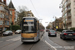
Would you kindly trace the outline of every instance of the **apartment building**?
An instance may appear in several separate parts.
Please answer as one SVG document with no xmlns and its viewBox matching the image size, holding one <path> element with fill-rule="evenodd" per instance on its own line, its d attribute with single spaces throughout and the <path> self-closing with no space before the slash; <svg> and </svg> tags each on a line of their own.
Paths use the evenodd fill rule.
<svg viewBox="0 0 75 50">
<path fill-rule="evenodd" d="M 73 28 L 71 27 L 75 27 L 75 0 L 62 0 L 62 4 L 61 2 L 62 6 L 62 11 L 63 23 L 63 29 L 67 28 L 68 29 Z"/>
<path fill-rule="evenodd" d="M 3 31 L 8 30 L 6 29 L 10 29 L 10 27 L 9 27 L 11 24 L 11 22 L 15 21 L 11 19 L 15 18 L 14 19 L 16 18 L 12 16 L 16 16 L 15 15 L 14 11 L 15 12 L 13 8 L 11 1 L 9 5 L 10 6 L 8 6 L 6 1 L 8 0 L 1 0 L 0 1 L 0 32 Z M 12 9 L 12 10 L 11 11 L 11 9 Z"/>
<path fill-rule="evenodd" d="M 32 10 L 28 11 L 25 11 L 26 17 L 34 17 L 34 14 L 30 11 Z"/>
<path fill-rule="evenodd" d="M 9 20 L 11 16 L 10 13 L 9 8 L 6 4 L 6 0 L 2 0 L 4 1 L 0 0 L 0 31 L 6 31 L 4 30 L 9 29 L 10 24 L 10 20 Z"/>
</svg>

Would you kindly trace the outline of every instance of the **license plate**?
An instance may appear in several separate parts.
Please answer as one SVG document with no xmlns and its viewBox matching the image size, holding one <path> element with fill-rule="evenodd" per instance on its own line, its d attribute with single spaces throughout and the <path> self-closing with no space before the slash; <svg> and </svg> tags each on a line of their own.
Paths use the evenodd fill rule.
<svg viewBox="0 0 75 50">
<path fill-rule="evenodd" d="M 72 34 L 68 34 L 71 36 L 72 36 Z"/>
<path fill-rule="evenodd" d="M 52 34 L 50 35 L 54 35 L 56 34 Z"/>
</svg>

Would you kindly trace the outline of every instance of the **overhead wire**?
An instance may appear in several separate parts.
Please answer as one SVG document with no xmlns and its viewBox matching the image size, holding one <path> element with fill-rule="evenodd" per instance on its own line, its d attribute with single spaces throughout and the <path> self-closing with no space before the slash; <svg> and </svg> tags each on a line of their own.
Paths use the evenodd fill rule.
<svg viewBox="0 0 75 50">
<path fill-rule="evenodd" d="M 39 18 L 41 17 L 39 16 L 33 3 L 32 0 L 30 0 L 31 3 L 33 7 Z"/>
</svg>

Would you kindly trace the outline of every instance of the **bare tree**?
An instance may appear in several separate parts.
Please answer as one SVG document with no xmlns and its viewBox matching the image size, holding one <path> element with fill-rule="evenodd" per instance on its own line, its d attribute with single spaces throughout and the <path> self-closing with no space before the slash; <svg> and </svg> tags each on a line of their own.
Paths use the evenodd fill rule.
<svg viewBox="0 0 75 50">
<path fill-rule="evenodd" d="M 28 9 L 26 6 L 19 6 L 18 9 L 17 13 L 18 11 L 18 17 L 17 24 L 20 25 L 20 23 L 23 17 L 27 17 L 26 16 L 25 12 L 29 10 Z"/>
</svg>

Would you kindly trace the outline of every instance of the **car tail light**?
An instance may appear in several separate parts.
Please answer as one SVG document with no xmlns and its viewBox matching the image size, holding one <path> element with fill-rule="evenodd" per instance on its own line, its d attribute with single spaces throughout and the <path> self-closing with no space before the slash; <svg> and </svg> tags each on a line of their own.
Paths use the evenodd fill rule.
<svg viewBox="0 0 75 50">
<path fill-rule="evenodd" d="M 72 34 L 75 35 L 75 33 Z"/>
<path fill-rule="evenodd" d="M 64 33 L 64 35 L 67 35 L 67 33 Z"/>
</svg>

